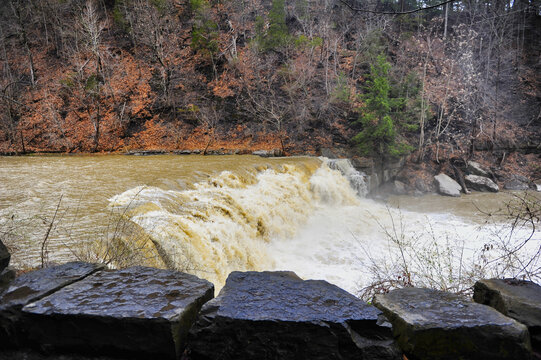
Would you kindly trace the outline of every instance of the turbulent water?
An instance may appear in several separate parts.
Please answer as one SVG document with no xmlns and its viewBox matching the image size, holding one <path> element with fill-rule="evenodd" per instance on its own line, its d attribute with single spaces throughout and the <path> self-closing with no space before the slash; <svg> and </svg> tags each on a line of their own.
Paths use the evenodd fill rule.
<svg viewBox="0 0 541 360">
<path fill-rule="evenodd" d="M 85 196 L 91 200 L 88 213 L 72 227 L 78 229 L 67 234 L 58 230 L 51 249 L 64 260 L 70 257 L 70 246 L 95 235 L 95 230 L 110 212 L 120 213 L 140 228 L 146 236 L 145 251 L 149 252 L 164 265 L 187 271 L 208 279 L 221 288 L 229 272 L 236 270 L 292 270 L 304 278 L 326 279 L 354 293 L 370 284 L 390 279 L 404 282 L 404 276 L 413 276 L 417 284 L 447 288 L 456 287 L 469 276 L 518 272 L 506 261 L 497 261 L 501 246 L 508 244 L 509 227 L 503 223 L 486 223 L 475 202 L 482 205 L 488 211 L 505 200 L 505 195 L 476 194 L 465 200 L 430 196 L 422 198 L 396 198 L 388 205 L 365 198 L 367 187 L 365 176 L 354 169 L 348 161 L 308 158 L 264 159 L 253 157 L 176 157 L 124 158 L 122 157 L 91 158 L 89 170 L 70 174 L 71 159 L 54 160 L 50 168 L 65 169 L 63 186 L 53 183 L 48 186 L 59 191 L 50 199 L 46 224 L 50 221 L 60 189 L 65 193 L 65 202 L 73 209 L 76 204 L 88 204 L 85 197 L 77 202 L 77 196 Z M 10 215 L 24 208 L 24 204 L 40 201 L 15 194 L 23 205 L 0 200 L 4 229 Z M 22 257 L 26 261 L 37 258 L 41 232 L 29 240 Z M 515 229 L 514 238 L 528 237 L 527 229 Z M 525 247 L 531 252 L 517 254 L 525 258 L 536 248 L 533 241 Z M 5 169 L 17 170 L 6 159 Z M 6 194 L 14 190 L 4 184 Z M 48 187 L 38 184 L 38 192 Z M 539 236 L 535 233 L 534 240 L 539 244 Z"/>
</svg>

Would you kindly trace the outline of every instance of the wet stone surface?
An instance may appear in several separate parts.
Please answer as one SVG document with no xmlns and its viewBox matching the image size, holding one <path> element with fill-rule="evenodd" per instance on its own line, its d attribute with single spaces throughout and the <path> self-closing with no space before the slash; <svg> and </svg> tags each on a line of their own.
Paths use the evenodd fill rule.
<svg viewBox="0 0 541 360">
<path fill-rule="evenodd" d="M 527 326 L 531 336 L 532 344 L 537 353 L 541 353 L 541 286 L 530 281 L 525 281 L 513 279 L 489 279 L 478 281 L 474 287 L 474 300 L 479 303 L 491 306 L 503 314 L 512 318 Z"/>
<path fill-rule="evenodd" d="M 148 358 L 149 354 L 163 358 L 174 358 L 183 350 L 186 334 L 201 306 L 213 297 L 214 287 L 211 283 L 191 275 L 174 271 L 142 267 L 134 267 L 117 271 L 101 271 L 24 307 L 25 318 L 30 324 L 29 337 L 32 343 L 44 350 L 74 351 L 92 354 L 106 354 Z"/>
<path fill-rule="evenodd" d="M 203 307 L 195 326 L 191 330 L 188 341 L 189 359 L 375 359 L 400 359 L 400 354 L 393 341 L 390 327 L 383 324 L 384 318 L 379 310 L 341 289 L 324 281 L 302 280 L 290 272 L 234 272 L 229 275 L 225 286 L 217 297 Z"/>
<path fill-rule="evenodd" d="M 61 288 L 85 277 L 99 270 L 102 266 L 80 262 L 72 262 L 63 265 L 42 269 L 24 274 L 11 281 L 8 288 L 0 295 L 0 347 L 5 347 L 18 346 L 26 337 L 21 323 L 22 307 L 28 303 L 39 299 Z"/>
<path fill-rule="evenodd" d="M 531 359 L 531 349 L 527 327 L 489 307 L 460 298 L 456 295 L 435 290 L 414 288 L 396 289 L 385 295 L 376 295 L 374 305 L 381 309 L 393 325 L 393 331 L 401 348 L 411 359 L 491 359 Z"/>
<path fill-rule="evenodd" d="M 1 240 L 0 241 L 0 273 L 9 265 L 10 259 L 10 254 L 8 250 Z"/>
</svg>

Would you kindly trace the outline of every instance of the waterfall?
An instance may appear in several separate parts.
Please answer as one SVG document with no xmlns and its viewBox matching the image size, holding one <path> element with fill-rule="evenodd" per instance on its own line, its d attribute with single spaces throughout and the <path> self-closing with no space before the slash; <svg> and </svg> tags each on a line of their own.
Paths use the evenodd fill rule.
<svg viewBox="0 0 541 360">
<path fill-rule="evenodd" d="M 334 206 L 358 205 L 357 193 L 363 194 L 362 176 L 346 163 L 338 165 L 339 172 L 328 165 L 336 163 L 324 160 L 317 166 L 286 165 L 254 171 L 248 174 L 241 174 L 225 171 L 204 181 L 193 184 L 193 188 L 184 190 L 167 190 L 155 187 L 139 186 L 114 197 L 109 201 L 112 207 L 127 209 L 125 213 L 149 235 L 156 247 L 156 256 L 160 256 L 165 263 L 178 269 L 189 271 L 213 281 L 219 286 L 224 283 L 229 272 L 236 270 L 258 270 L 272 268 L 274 263 L 267 250 L 269 241 L 294 238 L 298 230 L 305 223 L 319 205 Z M 345 178 L 343 172 L 349 175 Z"/>
<path fill-rule="evenodd" d="M 351 187 L 356 190 L 357 194 L 362 197 L 364 197 L 368 194 L 369 188 L 368 190 L 369 184 L 366 183 L 368 179 L 365 173 L 360 172 L 354 168 L 349 159 L 329 159 L 327 160 L 329 168 L 338 170 L 347 178 L 350 183 Z"/>
<path fill-rule="evenodd" d="M 323 158 L 317 161 L 259 166 L 251 171 L 225 171 L 189 185 L 183 190 L 173 190 L 147 186 L 138 186 L 110 199 L 110 207 L 122 209 L 127 217 L 141 228 L 152 243 L 144 245 L 145 251 L 154 251 L 154 255 L 169 267 L 189 272 L 213 282 L 219 290 L 232 270 L 290 270 L 305 278 L 325 279 L 353 293 L 378 277 L 402 275 L 399 265 L 406 260 L 412 262 L 409 268 L 419 285 L 445 288 L 464 281 L 460 276 L 473 272 L 487 276 L 497 276 L 493 268 L 480 266 L 499 256 L 497 251 L 485 252 L 485 244 L 498 239 L 501 229 L 482 229 L 478 223 L 446 212 L 432 213 L 401 210 L 363 197 L 367 192 L 365 176 L 354 168 L 348 160 L 330 160 Z"/>
</svg>

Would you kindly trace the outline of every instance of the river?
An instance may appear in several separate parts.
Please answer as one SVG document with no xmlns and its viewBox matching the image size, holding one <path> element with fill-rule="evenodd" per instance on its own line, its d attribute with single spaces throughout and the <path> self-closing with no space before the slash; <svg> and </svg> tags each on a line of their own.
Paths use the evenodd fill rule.
<svg viewBox="0 0 541 360">
<path fill-rule="evenodd" d="M 43 253 L 47 262 L 63 262 L 92 251 L 104 254 L 104 248 L 95 246 L 96 240 L 117 238 L 133 246 L 122 253 L 148 265 L 167 266 L 190 272 L 212 281 L 220 288 L 231 270 L 290 270 L 305 278 L 325 279 L 356 294 L 368 285 L 385 287 L 397 282 L 411 281 L 418 285 L 460 290 L 478 276 L 518 275 L 521 263 L 531 259 L 539 245 L 539 232 L 512 258 L 500 258 L 504 251 L 529 236 L 529 228 L 511 229 L 504 220 L 485 215 L 502 207 L 517 194 L 505 193 L 494 194 L 477 193 L 457 198 L 428 195 L 421 197 L 393 197 L 386 203 L 364 198 L 366 186 L 363 175 L 355 171 L 346 160 L 334 161 L 309 157 L 263 158 L 252 156 L 138 156 L 104 155 L 85 156 L 0 157 L 0 229 L 6 241 L 14 249 L 13 264 L 20 267 L 40 266 Z M 530 268 L 540 267 L 541 262 L 536 258 Z M 47 236 L 47 247 L 42 249 L 42 243 Z M 138 258 L 129 251 L 145 254 Z"/>
</svg>

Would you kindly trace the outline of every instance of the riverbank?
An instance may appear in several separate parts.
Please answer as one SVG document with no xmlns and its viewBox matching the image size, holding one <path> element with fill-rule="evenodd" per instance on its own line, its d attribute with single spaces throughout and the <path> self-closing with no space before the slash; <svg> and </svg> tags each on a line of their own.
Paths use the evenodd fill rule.
<svg viewBox="0 0 541 360">
<path fill-rule="evenodd" d="M 540 325 L 539 315 L 541 287 L 531 282 L 514 280 L 482 280 L 475 284 L 474 302 L 454 294 L 433 290 L 408 287 L 377 295 L 370 305 L 327 281 L 302 279 L 292 272 L 234 272 L 229 275 L 224 289 L 214 299 L 214 286 L 209 282 L 185 273 L 139 266 L 120 270 L 107 270 L 102 265 L 73 262 L 27 273 L 0 287 L 0 359 L 22 358 L 29 359 L 106 359 L 110 356 L 119 359 L 143 359 L 156 358 L 185 360 L 234 359 L 294 359 L 305 357 L 322 360 L 352 358 L 367 360 L 398 360 L 405 357 L 423 360 L 445 360 L 459 358 L 502 360 L 520 359 L 529 360 L 541 350 Z"/>
</svg>

